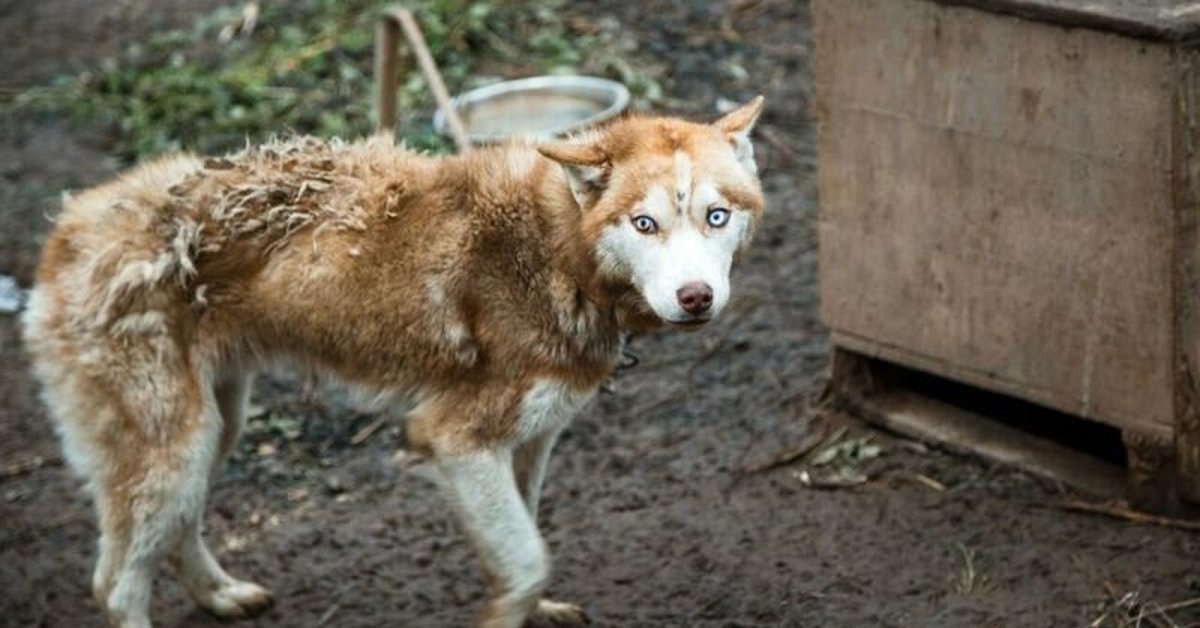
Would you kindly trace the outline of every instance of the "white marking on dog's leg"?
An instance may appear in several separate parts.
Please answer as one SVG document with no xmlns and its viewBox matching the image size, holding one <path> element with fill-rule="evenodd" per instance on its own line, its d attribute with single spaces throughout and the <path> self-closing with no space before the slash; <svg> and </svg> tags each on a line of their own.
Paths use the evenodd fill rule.
<svg viewBox="0 0 1200 628">
<path fill-rule="evenodd" d="M 94 496 L 97 506 L 100 535 L 97 561 L 94 568 L 92 582 L 92 593 L 104 614 L 109 614 L 108 599 L 115 582 L 116 574 L 128 543 L 128 535 L 123 526 L 117 524 L 116 515 L 112 512 L 114 507 L 113 501 L 108 494 L 107 487 L 97 482 L 94 491 Z M 109 623 L 116 624 L 115 618 Z"/>
<path fill-rule="evenodd" d="M 116 583 L 105 602 L 109 623 L 116 628 L 152 628 L 149 612 L 154 576 L 157 571 L 157 564 L 153 568 L 145 561 L 135 561 L 133 565 L 125 567 L 119 570 L 115 581 Z"/>
<path fill-rule="evenodd" d="M 179 575 L 185 587 L 198 604 L 215 615 L 226 618 L 241 618 L 255 615 L 271 605 L 272 599 L 270 592 L 262 586 L 233 578 L 224 571 L 209 550 L 202 538 L 202 527 L 197 519 L 185 533 L 179 549 Z"/>
<path fill-rule="evenodd" d="M 175 557 L 181 581 L 197 603 L 210 612 L 221 617 L 236 618 L 251 616 L 270 606 L 272 599 L 269 591 L 262 586 L 233 578 L 224 571 L 203 540 L 201 518 L 197 516 L 190 521 L 180 543 Z M 243 428 L 252 380 L 251 376 L 235 372 L 223 376 L 213 389 L 216 404 L 222 419 L 220 445 L 211 475 L 214 480 L 219 471 L 220 465 L 233 448 Z M 198 511 L 204 511 L 202 502 Z"/>
<path fill-rule="evenodd" d="M 536 608 L 525 624 L 525 628 L 540 628 L 544 627 L 563 628 L 572 628 L 589 625 L 590 621 L 583 609 L 573 604 L 544 599 L 538 602 Z"/>
<path fill-rule="evenodd" d="M 113 463 L 123 469 L 124 484 L 105 492 L 110 502 L 102 509 L 118 523 L 111 528 L 125 533 L 119 536 L 121 555 L 111 558 L 116 566 L 105 603 L 111 622 L 121 628 L 146 628 L 150 627 L 149 610 L 153 581 L 164 559 L 178 551 L 193 529 L 199 526 L 213 463 L 219 446 L 221 419 L 214 398 L 209 393 L 198 403 L 187 403 L 183 382 L 166 375 L 164 370 L 163 383 L 178 384 L 177 396 L 169 395 L 169 387 L 158 392 L 162 407 L 176 407 L 169 417 L 162 417 L 163 424 L 184 432 L 165 436 L 163 441 L 145 444 L 146 450 Z M 144 408 L 148 404 L 130 405 Z"/>
<path fill-rule="evenodd" d="M 105 604 L 112 623 L 121 628 L 141 628 L 150 626 L 149 611 L 153 582 L 163 560 L 180 544 L 188 527 L 193 525 L 203 503 L 202 493 L 207 489 L 208 468 L 205 464 L 203 469 L 189 468 L 173 470 L 146 468 L 138 486 L 124 503 L 115 503 L 110 506 L 125 509 L 124 517 L 129 528 L 126 544 L 118 542 L 124 549 L 114 572 Z"/>
<path fill-rule="evenodd" d="M 515 482 L 511 452 L 505 450 L 490 451 L 438 458 L 438 466 L 464 526 L 471 537 L 493 582 L 494 589 L 481 623 L 484 628 L 519 628 L 536 606 L 550 573 L 547 550 Z"/>
</svg>

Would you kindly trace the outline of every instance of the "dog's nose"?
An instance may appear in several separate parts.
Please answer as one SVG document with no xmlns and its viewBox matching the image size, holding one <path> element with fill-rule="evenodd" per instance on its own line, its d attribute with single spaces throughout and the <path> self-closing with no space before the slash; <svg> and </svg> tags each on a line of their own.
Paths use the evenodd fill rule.
<svg viewBox="0 0 1200 628">
<path fill-rule="evenodd" d="M 694 281 L 685 284 L 677 290 L 677 298 L 680 305 L 687 313 L 694 315 L 699 315 L 709 310 L 712 304 L 713 296 L 711 287 L 706 283 L 699 281 Z"/>
</svg>

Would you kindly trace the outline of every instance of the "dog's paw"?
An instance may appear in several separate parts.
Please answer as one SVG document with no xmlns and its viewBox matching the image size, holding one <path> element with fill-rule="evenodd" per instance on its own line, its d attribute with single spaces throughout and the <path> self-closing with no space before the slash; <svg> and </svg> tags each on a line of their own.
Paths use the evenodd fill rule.
<svg viewBox="0 0 1200 628">
<path fill-rule="evenodd" d="M 253 583 L 240 581 L 235 581 L 218 588 L 203 596 L 197 598 L 197 602 L 207 611 L 219 617 L 232 619 L 252 617 L 261 613 L 273 604 L 272 594 L 265 588 Z"/>
<path fill-rule="evenodd" d="M 536 608 L 530 615 L 524 624 L 524 628 L 574 628 L 589 625 L 590 621 L 586 614 L 581 607 L 573 604 L 541 599 Z"/>
</svg>

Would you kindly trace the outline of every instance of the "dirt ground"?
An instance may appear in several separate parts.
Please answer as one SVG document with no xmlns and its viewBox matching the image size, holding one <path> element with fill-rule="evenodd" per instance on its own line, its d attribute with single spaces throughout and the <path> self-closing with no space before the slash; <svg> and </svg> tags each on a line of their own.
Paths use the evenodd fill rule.
<svg viewBox="0 0 1200 628">
<path fill-rule="evenodd" d="M 592 3 L 589 12 L 615 14 L 670 71 L 667 87 L 680 109 L 710 113 L 716 100 L 766 93 L 769 107 L 758 138 L 769 209 L 760 238 L 735 274 L 736 300 L 720 324 L 698 334 L 661 333 L 633 341 L 641 363 L 620 373 L 613 390 L 588 407 L 562 440 L 550 464 L 541 522 L 556 560 L 550 595 L 584 605 L 597 626 L 677 627 L 828 626 L 1133 626 L 1138 610 L 1200 598 L 1200 538 L 1193 533 L 1115 521 L 1051 507 L 1067 494 L 1042 480 L 877 434 L 844 416 L 817 410 L 830 346 L 817 316 L 814 135 L 809 106 L 809 23 L 806 4 L 792 0 L 715 2 L 672 0 L 649 9 L 639 2 Z M 236 626 L 469 626 L 483 601 L 484 588 L 475 559 L 436 492 L 427 465 L 405 454 L 399 428 L 390 422 L 359 446 L 351 440 L 378 417 L 355 412 L 338 396 L 283 373 L 260 378 L 249 432 L 212 492 L 207 535 L 229 572 L 270 586 L 278 603 L 263 616 Z M 56 457 L 57 445 L 27 372 L 13 316 L 0 315 L 0 544 L 0 626 L 101 626 L 88 589 L 95 546 L 91 506 Z M 50 119 L 9 124 L 0 140 L 0 269 L 28 284 L 37 238 L 59 190 L 93 183 L 115 170 L 101 138 L 70 130 Z M 11 86 L 77 67 L 94 36 L 98 55 L 111 49 L 112 35 L 64 27 L 45 6 L 73 12 L 73 23 L 102 24 L 106 12 L 88 0 L 0 1 L 0 66 L 21 68 Z M 822 432 L 833 442 L 858 444 L 851 472 L 867 482 L 829 491 L 808 488 L 799 474 L 828 472 L 813 459 L 752 471 Z M 171 578 L 162 577 L 154 607 L 159 626 L 224 626 L 197 610 Z M 184 3 L 125 0 L 113 4 L 140 18 L 120 21 L 121 29 L 179 19 Z M 1200 609 L 1188 606 L 1171 614 L 1179 626 L 1200 620 Z M 31 471 L 11 468 L 37 455 L 50 461 Z"/>
</svg>

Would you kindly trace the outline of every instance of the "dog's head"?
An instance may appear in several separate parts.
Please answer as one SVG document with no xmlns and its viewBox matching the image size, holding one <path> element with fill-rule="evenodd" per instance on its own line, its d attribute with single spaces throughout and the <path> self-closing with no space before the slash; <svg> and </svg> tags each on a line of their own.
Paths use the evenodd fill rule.
<svg viewBox="0 0 1200 628">
<path fill-rule="evenodd" d="M 583 214 L 584 234 L 595 255 L 604 281 L 633 286 L 657 319 L 680 327 L 698 327 L 717 316 L 727 304 L 730 293 L 729 271 L 735 254 L 749 242 L 764 205 L 749 135 L 764 103 L 759 97 L 709 125 L 668 118 L 630 117 L 570 140 L 540 146 L 541 153 L 563 165 L 572 192 Z"/>
</svg>

